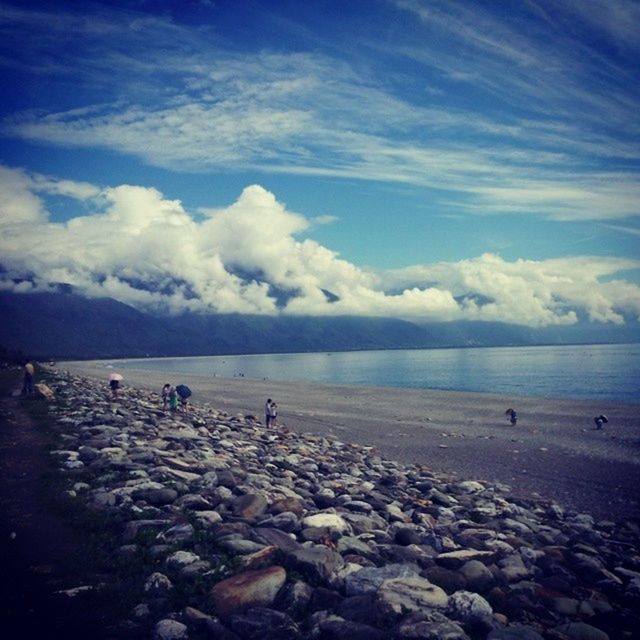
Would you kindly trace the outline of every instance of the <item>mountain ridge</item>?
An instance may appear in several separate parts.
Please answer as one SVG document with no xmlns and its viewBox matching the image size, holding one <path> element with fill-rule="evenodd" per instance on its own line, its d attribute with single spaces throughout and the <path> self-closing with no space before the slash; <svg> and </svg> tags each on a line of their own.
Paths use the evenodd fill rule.
<svg viewBox="0 0 640 640">
<path fill-rule="evenodd" d="M 110 298 L 83 298 L 67 288 L 57 292 L 19 294 L 0 291 L 0 345 L 9 351 L 17 351 L 42 359 L 86 359 L 267 353 L 489 346 L 526 346 L 540 344 L 615 343 L 640 342 L 640 326 L 636 323 L 619 327 L 584 322 L 572 327 L 549 327 L 537 329 L 518 325 L 468 321 L 419 323 L 396 319 L 347 316 L 325 317 L 303 316 L 267 316 L 232 314 L 184 314 L 172 316 L 147 313 Z"/>
</svg>

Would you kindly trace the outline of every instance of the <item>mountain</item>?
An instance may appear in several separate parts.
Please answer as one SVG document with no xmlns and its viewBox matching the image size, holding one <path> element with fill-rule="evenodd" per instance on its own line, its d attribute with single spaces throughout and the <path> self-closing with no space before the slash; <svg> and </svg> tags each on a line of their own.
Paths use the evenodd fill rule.
<svg viewBox="0 0 640 640">
<path fill-rule="evenodd" d="M 67 288 L 57 292 L 24 294 L 0 292 L 0 352 L 21 352 L 35 358 L 69 359 L 288 352 L 447 347 L 585 343 L 590 342 L 640 342 L 640 328 L 638 324 L 621 327 L 583 323 L 570 327 L 551 327 L 539 329 L 499 323 L 477 322 L 457 322 L 418 324 L 397 319 L 352 317 L 257 316 L 233 314 L 161 316 L 142 312 L 110 298 L 89 299 L 81 297 Z"/>
<path fill-rule="evenodd" d="M 18 350 L 33 357 L 60 358 L 99 358 L 153 356 L 206 355 L 241 353 L 410 348 L 426 346 L 428 331 L 403 320 L 347 317 L 328 318 L 285 316 L 272 317 L 231 314 L 210 315 L 186 314 L 175 316 L 157 316 L 140 311 L 109 298 L 88 299 L 69 292 L 21 294 L 2 292 L 0 296 L 0 345 L 11 351 Z"/>
</svg>

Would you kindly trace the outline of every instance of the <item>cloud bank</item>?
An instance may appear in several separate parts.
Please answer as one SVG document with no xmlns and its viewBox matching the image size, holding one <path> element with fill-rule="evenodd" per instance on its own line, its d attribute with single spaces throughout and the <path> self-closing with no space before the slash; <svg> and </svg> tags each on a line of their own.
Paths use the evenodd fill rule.
<svg viewBox="0 0 640 640">
<path fill-rule="evenodd" d="M 584 256 L 541 261 L 518 260 L 510 263 L 491 253 L 470 260 L 417 266 L 379 273 L 360 268 L 309 237 L 316 222 L 288 209 L 273 194 L 257 184 L 247 186 L 232 205 L 187 212 L 179 200 L 168 199 L 155 188 L 125 184 L 107 188 L 28 173 L 20 169 L 0 166 L 0 289 L 20 292 L 45 291 L 54 283 L 67 283 L 87 297 L 108 296 L 139 308 L 174 313 L 180 312 L 321 315 L 354 315 L 407 318 L 417 321 L 484 320 L 539 326 L 575 323 L 580 318 L 619 324 L 640 317 L 640 287 L 617 277 L 623 271 L 640 267 L 638 260 Z M 65 222 L 53 222 L 46 205 L 50 196 L 71 198 L 78 213 Z"/>
</svg>

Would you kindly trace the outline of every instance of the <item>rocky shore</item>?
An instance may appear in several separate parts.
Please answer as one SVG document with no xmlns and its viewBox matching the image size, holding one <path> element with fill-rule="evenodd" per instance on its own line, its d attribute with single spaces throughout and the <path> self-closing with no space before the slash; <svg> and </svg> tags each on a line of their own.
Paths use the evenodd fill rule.
<svg viewBox="0 0 640 640">
<path fill-rule="evenodd" d="M 640 637 L 640 527 L 638 521 L 606 522 L 546 500 L 515 498 L 506 484 L 462 480 L 418 464 L 403 464 L 386 459 L 371 447 L 342 442 L 334 436 L 295 433 L 284 428 L 266 429 L 257 418 L 247 415 L 229 415 L 207 404 L 197 405 L 187 414 L 162 412 L 157 393 L 127 388 L 116 402 L 111 401 L 104 383 L 55 370 L 50 385 L 55 395 L 50 407 L 60 433 L 57 447 L 51 454 L 66 483 L 66 495 L 81 508 L 108 516 L 117 543 L 113 546 L 114 563 L 140 567 L 128 618 L 115 622 L 112 635 L 161 639 L 204 638 L 254 640 L 298 639 L 339 640 L 607 640 Z M 98 585 L 78 585 L 78 589 L 101 589 Z"/>
</svg>

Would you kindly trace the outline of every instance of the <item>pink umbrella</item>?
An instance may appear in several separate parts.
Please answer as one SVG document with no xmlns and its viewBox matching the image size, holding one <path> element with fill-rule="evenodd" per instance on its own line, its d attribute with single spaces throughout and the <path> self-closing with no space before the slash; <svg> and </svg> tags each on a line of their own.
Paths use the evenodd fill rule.
<svg viewBox="0 0 640 640">
<path fill-rule="evenodd" d="M 109 377 L 109 381 L 118 381 L 123 380 L 123 376 L 121 374 L 117 373 L 111 373 Z"/>
</svg>

